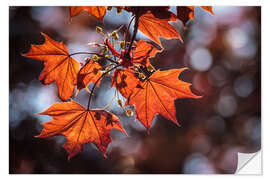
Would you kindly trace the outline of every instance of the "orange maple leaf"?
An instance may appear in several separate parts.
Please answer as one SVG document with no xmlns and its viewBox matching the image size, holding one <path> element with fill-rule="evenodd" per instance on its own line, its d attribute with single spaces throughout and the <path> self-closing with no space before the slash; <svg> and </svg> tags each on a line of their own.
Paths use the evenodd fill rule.
<svg viewBox="0 0 270 180">
<path fill-rule="evenodd" d="M 127 99 L 132 93 L 135 88 L 139 85 L 139 79 L 135 76 L 134 72 L 128 69 L 123 70 L 121 69 L 117 69 L 114 73 L 112 77 L 112 80 L 111 87 L 116 87 L 117 89 L 121 94 L 121 95 Z"/>
<path fill-rule="evenodd" d="M 106 158 L 106 149 L 108 145 L 111 141 L 110 134 L 110 130 L 115 129 L 121 131 L 126 134 L 118 118 L 114 115 L 104 110 L 92 109 L 94 110 L 88 110 L 75 101 L 68 102 L 56 103 L 44 112 L 38 114 L 43 115 L 48 115 L 52 117 L 52 120 L 44 123 L 44 127 L 40 135 L 35 137 L 41 138 L 45 138 L 57 135 L 62 135 L 66 137 L 66 142 L 64 146 L 69 155 L 68 160 L 83 150 L 83 145 L 90 142 L 94 143 Z"/>
<path fill-rule="evenodd" d="M 181 37 L 173 26 L 169 24 L 169 21 L 176 21 L 177 19 L 176 15 L 168 11 L 168 8 L 162 7 L 155 8 L 151 7 L 153 8 L 147 8 L 143 9 L 143 13 L 140 13 L 138 28 L 140 31 L 148 37 L 159 45 L 161 46 L 161 42 L 159 38 L 159 36 L 160 36 L 166 39 L 171 39 L 176 38 L 180 40 L 181 41 L 183 41 Z"/>
<path fill-rule="evenodd" d="M 161 52 L 163 50 L 159 50 L 155 47 L 149 43 L 143 40 L 141 40 L 136 43 L 136 49 L 132 52 L 133 54 L 134 59 L 133 62 L 135 64 L 140 64 L 146 66 L 150 65 L 150 61 L 149 58 L 151 58 L 155 57 L 157 53 Z"/>
<path fill-rule="evenodd" d="M 176 118 L 176 110 L 174 104 L 174 100 L 178 98 L 197 98 L 201 97 L 193 94 L 190 88 L 191 84 L 178 79 L 179 74 L 187 68 L 183 68 L 181 69 L 176 69 L 165 71 L 157 71 L 152 74 L 150 78 L 141 83 L 141 87 L 133 90 L 133 92 L 129 98 L 127 104 L 134 105 L 136 113 L 136 118 L 148 129 L 150 128 L 153 119 L 156 114 L 160 114 L 166 118 L 170 120 L 176 124 L 179 125 Z"/>
<path fill-rule="evenodd" d="M 45 40 L 44 44 L 40 45 L 32 45 L 28 53 L 22 55 L 26 57 L 44 62 L 44 67 L 43 71 L 40 76 L 39 79 L 42 83 L 46 85 L 50 84 L 55 81 L 57 85 L 60 99 L 65 101 L 73 95 L 74 90 L 77 83 L 77 74 L 79 70 L 80 66 L 79 62 L 78 62 L 70 56 L 68 50 L 65 45 L 61 41 L 60 43 L 53 40 L 50 37 L 43 33 L 40 33 L 44 36 Z"/>
<path fill-rule="evenodd" d="M 90 82 L 96 83 L 96 82 L 101 76 L 102 75 L 101 72 L 102 67 L 100 66 L 98 62 L 94 62 L 91 58 L 80 70 L 77 77 L 77 90 L 76 94 L 78 94 L 78 93 L 81 89 L 86 88 L 87 91 L 89 91 L 87 87 Z M 99 86 L 100 82 L 101 81 L 97 82 L 97 87 Z"/>
<path fill-rule="evenodd" d="M 70 18 L 74 17 L 75 16 L 76 16 L 83 11 L 89 12 L 88 13 L 88 14 L 93 16 L 100 20 L 102 23 L 103 21 L 103 19 L 106 13 L 106 7 L 104 6 L 71 6 L 70 9 Z"/>
<path fill-rule="evenodd" d="M 207 11 L 213 15 L 214 15 L 214 13 L 212 9 L 212 6 L 200 6 L 200 8 L 205 9 L 203 10 Z"/>
<path fill-rule="evenodd" d="M 194 12 L 195 6 L 178 6 L 177 9 L 177 17 L 182 21 L 184 25 L 188 22 L 187 21 L 194 18 Z M 201 8 L 210 13 L 213 15 L 214 15 L 213 11 L 212 10 L 212 6 L 200 6 Z"/>
</svg>

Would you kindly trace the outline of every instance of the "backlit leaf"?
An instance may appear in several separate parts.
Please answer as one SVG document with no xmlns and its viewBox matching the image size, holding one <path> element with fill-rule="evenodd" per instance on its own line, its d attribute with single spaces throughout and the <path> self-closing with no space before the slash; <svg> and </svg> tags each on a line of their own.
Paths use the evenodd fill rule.
<svg viewBox="0 0 270 180">
<path fill-rule="evenodd" d="M 40 113 L 42 115 L 48 115 L 52 117 L 52 120 L 44 123 L 44 127 L 41 133 L 37 138 L 45 138 L 57 135 L 62 135 L 66 137 L 66 142 L 64 146 L 69 155 L 68 160 L 83 150 L 83 145 L 90 142 L 94 143 L 104 156 L 106 158 L 106 149 L 108 145 L 111 141 L 110 134 L 110 130 L 115 129 L 121 131 L 126 134 L 118 118 L 114 115 L 104 110 L 92 109 L 94 110 L 88 110 L 75 101 L 68 102 L 56 103 L 44 112 Z"/>
<path fill-rule="evenodd" d="M 22 55 L 35 60 L 43 61 L 45 66 L 39 78 L 42 83 L 46 85 L 50 84 L 55 81 L 57 85 L 60 99 L 65 101 L 73 95 L 74 90 L 77 83 L 77 74 L 79 70 L 80 64 L 76 60 L 69 56 L 68 50 L 62 42 L 57 42 L 53 40 L 48 36 L 46 34 L 42 33 L 45 39 L 44 44 L 40 45 L 32 45 L 28 53 Z"/>
<path fill-rule="evenodd" d="M 160 8 L 148 8 L 142 9 L 140 15 L 139 20 L 139 24 L 138 29 L 144 34 L 159 45 L 161 46 L 161 42 L 159 38 L 160 36 L 166 39 L 178 39 L 182 41 L 182 39 L 174 27 L 170 24 L 169 25 L 169 21 L 176 21 L 177 19 L 176 15 L 175 15 L 167 10 L 169 9 L 164 7 L 162 8 L 158 7 Z"/>
<path fill-rule="evenodd" d="M 91 82 L 95 83 L 101 76 L 102 75 L 101 72 L 102 67 L 100 66 L 98 62 L 94 62 L 91 58 L 81 69 L 78 74 L 77 86 L 77 90 L 76 95 L 81 89 L 86 88 L 87 88 L 88 84 Z M 97 82 L 97 87 L 99 86 L 100 82 L 101 81 Z"/>
<path fill-rule="evenodd" d="M 194 12 L 195 6 L 178 6 L 177 9 L 177 17 L 183 22 L 184 26 L 189 20 L 194 18 Z M 210 13 L 213 15 L 214 15 L 213 11 L 212 10 L 212 6 L 201 6 L 199 7 Z"/>
<path fill-rule="evenodd" d="M 117 69 L 114 73 L 112 78 L 112 82 L 111 86 L 114 87 L 118 88 L 117 89 L 121 94 L 121 95 L 127 99 L 132 93 L 135 88 L 139 85 L 139 80 L 134 74 L 134 72 L 128 69 L 122 70 L 121 69 Z"/>
<path fill-rule="evenodd" d="M 140 64 L 145 66 L 146 65 L 150 65 L 150 62 L 149 58 L 151 58 L 155 57 L 157 53 L 161 52 L 161 50 L 159 50 L 155 47 L 149 43 L 145 41 L 141 40 L 139 41 L 138 41 L 136 45 L 136 49 L 133 52 L 133 56 L 134 58 L 133 63 L 136 64 Z"/>
<path fill-rule="evenodd" d="M 174 104 L 174 100 L 180 98 L 200 98 L 192 93 L 190 88 L 191 84 L 178 79 L 179 74 L 186 68 L 181 69 L 176 69 L 165 71 L 157 71 L 152 74 L 150 78 L 141 83 L 141 87 L 134 89 L 133 93 L 129 98 L 127 103 L 135 106 L 136 118 L 148 129 L 150 128 L 153 119 L 156 114 L 159 114 L 170 120 L 176 124 L 179 125 L 176 118 L 176 109 Z"/>
<path fill-rule="evenodd" d="M 106 13 L 106 7 L 104 6 L 71 6 L 70 9 L 70 18 L 74 17 L 75 16 L 76 16 L 83 11 L 89 12 L 88 13 L 88 14 L 93 16 L 100 20 L 102 23 L 103 21 L 103 19 Z"/>
</svg>

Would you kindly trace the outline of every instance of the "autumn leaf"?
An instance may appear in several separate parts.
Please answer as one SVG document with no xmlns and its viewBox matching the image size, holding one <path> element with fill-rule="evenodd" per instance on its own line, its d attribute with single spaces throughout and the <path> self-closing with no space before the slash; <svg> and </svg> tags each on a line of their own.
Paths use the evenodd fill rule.
<svg viewBox="0 0 270 180">
<path fill-rule="evenodd" d="M 156 7 L 158 8 L 152 7 L 147 7 L 145 8 L 140 8 L 139 20 L 138 25 L 138 29 L 144 34 L 159 45 L 161 46 L 161 42 L 159 38 L 160 36 L 166 39 L 178 39 L 182 41 L 182 39 L 176 30 L 173 26 L 169 24 L 169 21 L 176 21 L 177 19 L 176 15 L 168 11 L 168 7 Z M 137 10 L 131 7 L 130 11 L 134 12 Z"/>
<path fill-rule="evenodd" d="M 184 26 L 189 20 L 194 18 L 194 12 L 195 6 L 178 6 L 177 9 L 177 17 L 183 22 Z M 210 13 L 213 15 L 214 15 L 213 11 L 212 10 L 212 6 L 201 6 L 199 7 Z"/>
<path fill-rule="evenodd" d="M 201 6 L 199 7 L 206 11 L 212 14 L 213 16 L 214 14 L 214 12 L 212 10 L 212 6 Z"/>
<path fill-rule="evenodd" d="M 91 58 L 80 70 L 77 77 L 77 90 L 76 94 L 78 94 L 79 91 L 84 88 L 89 91 L 87 87 L 90 82 L 96 83 L 96 82 L 101 76 L 102 75 L 101 72 L 102 67 L 100 66 L 98 62 L 94 62 Z M 100 82 L 101 81 L 97 82 L 97 87 L 99 86 Z"/>
<path fill-rule="evenodd" d="M 71 6 L 70 9 L 70 18 L 74 17 L 75 16 L 76 16 L 83 11 L 89 12 L 88 13 L 88 14 L 93 16 L 97 18 L 98 20 L 99 18 L 99 21 L 103 22 L 103 19 L 106 13 L 106 7 L 104 6 Z"/>
<path fill-rule="evenodd" d="M 199 7 L 206 11 L 212 14 L 213 16 L 214 14 L 212 10 L 212 6 L 201 6 Z M 195 6 L 187 6 L 188 8 L 192 10 L 189 16 L 190 16 L 191 19 L 194 18 L 194 14 Z"/>
<path fill-rule="evenodd" d="M 201 97 L 193 94 L 190 88 L 191 84 L 180 80 L 179 81 L 178 77 L 181 72 L 185 70 L 185 68 L 180 69 L 176 69 L 165 71 L 157 71 L 152 74 L 150 78 L 141 83 L 141 88 L 134 89 L 132 94 L 129 98 L 127 104 L 134 105 L 136 113 L 137 119 L 148 129 L 150 128 L 153 119 L 156 114 L 160 114 L 166 118 L 170 120 L 176 124 L 179 125 L 176 118 L 176 111 L 174 103 L 174 100 L 178 98 L 197 98 Z"/>
<path fill-rule="evenodd" d="M 159 36 L 161 36 L 166 39 L 170 39 L 177 38 L 181 40 L 182 42 L 182 39 L 178 33 L 173 26 L 169 24 L 169 21 L 175 21 L 177 20 L 175 15 L 169 11 L 161 10 L 161 12 L 152 13 L 151 11 L 148 11 L 144 14 L 140 16 L 139 21 L 139 25 L 138 29 L 148 37 L 159 45 L 161 46 L 161 42 L 159 38 Z"/>
<path fill-rule="evenodd" d="M 44 127 L 40 135 L 35 137 L 41 138 L 45 138 L 57 135 L 62 135 L 66 137 L 66 142 L 64 146 L 69 155 L 68 160 L 83 150 L 83 145 L 90 142 L 94 143 L 104 156 L 106 158 L 106 149 L 108 145 L 111 141 L 110 134 L 110 130 L 115 129 L 121 131 L 126 134 L 118 118 L 114 115 L 104 110 L 92 109 L 94 110 L 88 110 L 75 101 L 68 102 L 56 103 L 44 112 L 40 113 L 40 115 L 48 115 L 52 117 L 52 120 L 44 123 Z"/>
<path fill-rule="evenodd" d="M 133 52 L 133 56 L 134 58 L 133 63 L 136 64 L 140 64 L 145 66 L 146 65 L 150 65 L 150 61 L 149 58 L 151 58 L 155 57 L 157 53 L 161 52 L 163 50 L 159 50 L 149 43 L 143 40 L 141 40 L 136 43 L 136 48 Z"/>
<path fill-rule="evenodd" d="M 135 76 L 134 72 L 128 69 L 123 70 L 121 69 L 117 69 L 114 73 L 112 78 L 112 82 L 111 87 L 116 87 L 117 89 L 121 94 L 121 95 L 127 99 L 132 93 L 134 89 L 138 86 L 139 86 L 139 79 Z"/>
<path fill-rule="evenodd" d="M 80 66 L 79 62 L 78 62 L 70 56 L 68 50 L 65 45 L 61 41 L 60 43 L 53 40 L 50 37 L 43 33 L 40 33 L 44 36 L 45 40 L 44 44 L 40 45 L 32 45 L 28 53 L 22 55 L 26 57 L 44 62 L 44 67 L 43 71 L 40 76 L 39 79 L 42 83 L 46 85 L 50 84 L 55 81 L 58 88 L 58 92 L 60 99 L 64 101 L 70 98 L 73 94 L 75 87 L 77 83 L 77 74 L 79 70 Z"/>
</svg>

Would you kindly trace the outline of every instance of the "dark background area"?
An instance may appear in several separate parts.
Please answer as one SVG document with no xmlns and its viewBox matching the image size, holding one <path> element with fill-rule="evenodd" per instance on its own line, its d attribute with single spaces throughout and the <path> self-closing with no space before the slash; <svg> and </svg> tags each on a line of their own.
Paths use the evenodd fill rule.
<svg viewBox="0 0 270 180">
<path fill-rule="evenodd" d="M 43 39 L 39 32 L 44 32 L 54 39 L 65 43 L 70 51 L 99 51 L 91 47 L 84 45 L 89 42 L 102 42 L 102 38 L 94 31 L 97 25 L 102 26 L 109 33 L 123 24 L 127 25 L 130 15 L 124 12 L 118 16 L 114 10 L 106 15 L 104 24 L 100 24 L 96 19 L 83 13 L 69 22 L 69 12 L 67 7 L 10 7 L 9 14 L 9 104 L 9 173 L 82 173 L 86 174 L 91 173 L 171 173 L 175 174 L 184 173 L 234 173 L 237 166 L 237 152 L 248 153 L 257 152 L 261 147 L 261 53 L 261 14 L 260 7 L 214 7 L 215 17 L 197 7 L 195 11 L 195 19 L 189 22 L 186 30 L 180 21 L 172 23 L 179 31 L 184 40 L 183 45 L 177 40 L 162 40 L 164 51 L 151 60 L 156 68 L 163 70 L 173 68 L 190 67 L 179 78 L 193 84 L 192 89 L 195 94 L 204 96 L 200 99 L 179 99 L 175 101 L 180 128 L 160 115 L 156 116 L 149 135 L 141 125 L 139 121 L 134 121 L 134 117 L 127 117 L 114 102 L 110 110 L 119 117 L 129 135 L 125 136 L 119 132 L 113 131 L 111 135 L 113 140 L 107 150 L 108 159 L 104 159 L 100 152 L 91 143 L 86 145 L 83 152 L 68 161 L 66 152 L 62 146 L 66 140 L 62 137 L 43 139 L 33 138 L 42 131 L 41 122 L 48 121 L 49 117 L 41 117 L 34 114 L 43 111 L 58 100 L 55 84 L 44 86 L 37 80 L 44 66 L 40 62 L 22 57 L 21 53 L 27 52 L 32 44 L 43 44 Z M 95 98 L 95 106 L 100 108 L 109 103 L 108 99 L 114 91 L 109 88 L 110 76 L 103 80 Z M 76 100 L 86 106 L 87 93 L 83 91 Z M 138 34 L 137 39 L 146 39 L 142 34 Z M 77 59 L 83 62 L 83 56 Z"/>
</svg>

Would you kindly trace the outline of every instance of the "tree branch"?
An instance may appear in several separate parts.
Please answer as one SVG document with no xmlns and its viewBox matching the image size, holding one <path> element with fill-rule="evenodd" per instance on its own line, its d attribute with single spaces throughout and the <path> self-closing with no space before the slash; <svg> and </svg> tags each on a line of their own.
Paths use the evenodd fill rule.
<svg viewBox="0 0 270 180">
<path fill-rule="evenodd" d="M 134 40 L 135 40 L 138 29 L 139 23 L 139 16 L 140 18 L 139 14 L 140 10 L 139 8 L 136 9 L 135 18 L 135 22 L 134 27 L 133 34 L 129 48 L 126 54 L 127 55 L 129 56 L 129 54 L 131 50 Z"/>
</svg>

